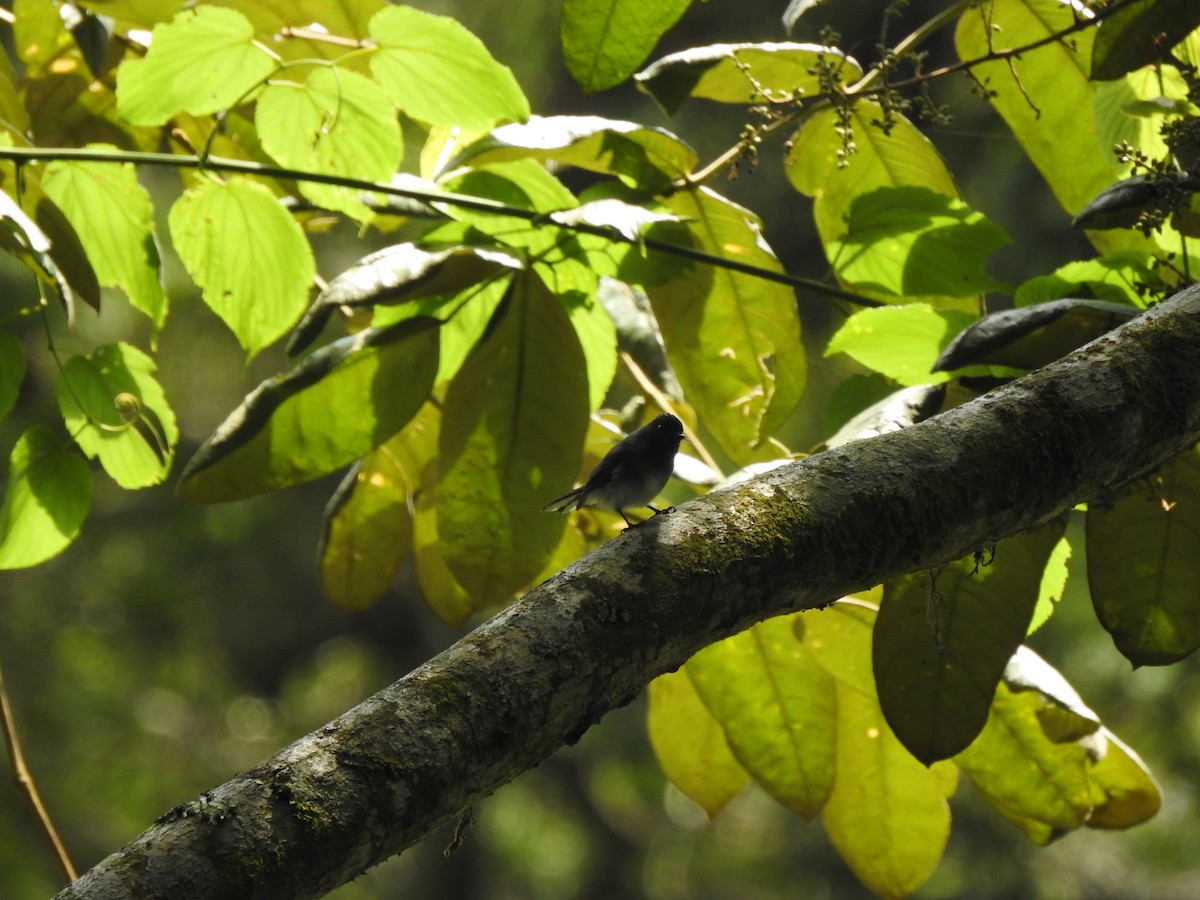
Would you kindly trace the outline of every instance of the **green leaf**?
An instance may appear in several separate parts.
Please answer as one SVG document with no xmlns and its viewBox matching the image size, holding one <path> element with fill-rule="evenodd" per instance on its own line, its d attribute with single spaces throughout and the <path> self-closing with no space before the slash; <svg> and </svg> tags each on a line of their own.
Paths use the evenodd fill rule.
<svg viewBox="0 0 1200 900">
<path fill-rule="evenodd" d="M 541 513 L 542 506 L 574 480 L 587 421 L 587 378 L 584 357 L 567 316 L 558 300 L 547 293 L 540 280 L 527 275 L 516 278 L 507 303 L 500 309 L 488 335 L 471 352 L 447 390 L 440 436 L 439 482 L 437 489 L 437 528 L 446 562 L 455 579 L 479 607 L 504 603 L 540 571 L 558 543 L 564 520 Z"/>
<path fill-rule="evenodd" d="M 785 161 L 787 175 L 795 189 L 814 198 L 813 217 L 828 257 L 832 263 L 837 240 L 844 234 L 855 198 L 885 187 L 919 186 L 955 199 L 959 195 L 952 177 L 934 146 L 907 118 L 893 112 L 887 132 L 880 127 L 885 115 L 877 104 L 860 101 L 847 111 L 845 120 L 833 109 L 819 111 L 807 119 L 795 135 Z M 934 305 L 976 310 L 977 302 L 947 297 L 933 301 Z M 878 298 L 893 303 L 893 296 L 884 295 Z"/>
<path fill-rule="evenodd" d="M 468 131 L 483 132 L 502 121 L 522 121 L 529 117 L 529 104 L 509 69 L 498 63 L 475 36 L 453 19 L 426 13 L 407 6 L 389 6 L 379 11 L 370 21 L 370 32 L 379 47 L 370 58 L 371 72 L 396 105 L 412 118 L 431 124 L 458 126 Z"/>
<path fill-rule="evenodd" d="M 370 328 L 320 348 L 285 375 L 273 377 L 256 388 L 197 451 L 184 470 L 178 490 L 182 497 L 203 502 L 222 502 L 286 487 L 323 475 L 367 454 L 402 428 L 427 399 L 438 365 L 438 339 L 436 322 L 416 318 L 383 328 Z"/>
<path fill-rule="evenodd" d="M 234 10 L 216 6 L 204 6 L 181 12 L 168 24 L 157 25 L 153 30 L 150 48 L 144 59 L 128 59 L 120 65 L 117 74 L 117 115 L 133 125 L 162 125 L 181 112 L 202 116 L 236 105 L 276 69 L 277 63 L 265 49 L 254 42 L 254 28 L 245 16 Z"/>
<path fill-rule="evenodd" d="M 524 264 L 518 257 L 497 249 L 459 245 L 431 251 L 407 242 L 382 249 L 365 257 L 333 279 L 319 295 L 297 326 L 286 347 L 289 356 L 300 352 L 316 338 L 334 311 L 342 307 L 358 309 L 403 303 L 425 298 L 456 294 L 478 284 L 489 282 L 522 268 Z M 415 304 L 420 314 L 434 315 L 439 304 Z"/>
<path fill-rule="evenodd" d="M 255 120 L 264 150 L 283 166 L 317 173 L 385 182 L 391 179 L 403 156 L 403 144 L 395 109 L 383 90 L 372 80 L 351 70 L 320 67 L 311 70 L 304 84 L 275 80 L 263 90 L 257 105 Z M 298 191 L 318 206 L 342 212 L 363 222 L 372 215 L 356 189 L 300 180 Z"/>
<path fill-rule="evenodd" d="M 828 609 L 804 612 L 797 621 L 797 631 L 816 660 L 837 682 L 837 777 L 823 816 L 830 840 L 863 883 L 884 897 L 899 897 L 911 892 L 933 872 L 949 833 L 949 812 L 945 799 L 954 792 L 957 777 L 953 766 L 942 762 L 926 769 L 906 751 L 888 727 L 876 700 L 871 660 L 871 636 L 876 611 L 852 601 L 844 601 Z"/>
<path fill-rule="evenodd" d="M 751 462 L 751 449 L 775 433 L 796 407 L 805 385 L 806 373 L 794 292 L 790 287 L 729 270 L 695 263 L 664 283 L 645 286 L 661 330 L 669 358 L 690 401 L 725 452 L 736 462 Z M 782 271 L 781 265 L 762 240 L 760 222 L 753 214 L 704 188 L 675 193 L 665 202 L 669 210 L 686 221 L 695 248 L 773 271 Z"/>
<path fill-rule="evenodd" d="M 1162 804 L 1161 788 L 1141 758 L 1106 728 L 1102 728 L 1101 733 L 1106 739 L 1107 746 L 1105 756 L 1094 764 L 1091 772 L 1093 783 L 1104 792 L 1104 800 L 1097 804 L 1086 824 L 1088 828 L 1107 829 L 1128 828 L 1146 821 L 1157 814 Z"/>
<path fill-rule="evenodd" d="M 879 372 L 903 385 L 915 385 L 945 380 L 945 375 L 930 375 L 942 349 L 975 318 L 971 314 L 949 309 L 937 309 L 923 302 L 908 305 L 865 309 L 853 314 L 831 338 L 825 353 L 827 357 L 840 352 L 846 353 L 862 365 Z"/>
<path fill-rule="evenodd" d="M 131 164 L 55 161 L 47 167 L 43 181 L 45 193 L 63 212 L 77 233 L 95 270 L 99 284 L 123 289 L 135 308 L 146 314 L 158 329 L 163 325 L 167 311 L 167 298 L 161 282 L 161 262 L 153 227 L 153 206 L 148 194 L 138 181 L 135 169 Z M 109 145 L 92 145 L 91 149 L 118 151 Z"/>
<path fill-rule="evenodd" d="M 1095 117 L 1096 87 L 1088 78 L 1095 29 L 1076 31 L 1068 41 L 1051 39 L 1054 34 L 1076 23 L 1073 7 L 1058 0 L 995 0 L 986 7 L 967 8 L 959 22 L 954 39 L 961 60 L 985 58 L 990 54 L 1045 41 L 1044 45 L 1013 58 L 984 63 L 972 68 L 973 76 L 994 93 L 990 100 L 1067 211 L 1075 214 L 1119 176 L 1113 153 L 1098 135 Z M 1133 232 L 1092 232 L 1088 235 L 1104 254 L 1122 249 L 1153 248 L 1153 242 Z"/>
<path fill-rule="evenodd" d="M 1013 296 L 1017 307 L 1032 305 L 1089 292 L 1098 299 L 1141 307 L 1147 306 L 1144 286 L 1158 287 L 1163 283 L 1156 270 L 1156 259 L 1144 252 L 1126 251 L 1099 258 L 1068 263 L 1058 268 L 1051 275 L 1034 277 L 1020 285 Z"/>
<path fill-rule="evenodd" d="M 28 73 L 44 73 L 46 62 L 64 55 L 71 43 L 70 33 L 64 28 L 64 21 L 52 4 L 39 3 L 34 0 L 13 0 L 11 8 L 15 20 L 12 25 L 11 39 L 18 58 L 25 64 Z"/>
<path fill-rule="evenodd" d="M 183 0 L 86 0 L 78 5 L 102 15 L 110 16 L 120 22 L 146 27 L 171 19 L 183 4 Z"/>
<path fill-rule="evenodd" d="M 302 230 L 266 187 L 244 178 L 233 178 L 224 183 L 205 182 L 185 192 L 171 209 L 169 224 L 174 244 L 190 276 L 203 290 L 204 300 L 228 325 L 252 356 L 282 336 L 303 312 L 315 270 L 312 252 Z"/>
<path fill-rule="evenodd" d="M 1200 581 L 1200 555 L 1194 551 L 1200 536 L 1200 453 L 1194 449 L 1173 457 L 1152 477 L 1132 483 L 1089 506 L 1086 522 L 1088 574 L 1094 608 L 1119 650 L 1135 665 L 1167 665 L 1186 657 L 1200 647 L 1200 598 L 1195 587 Z"/>
<path fill-rule="evenodd" d="M 1069 571 L 1069 561 L 1071 557 L 1071 545 L 1065 535 L 1056 544 L 1045 566 L 1039 588 L 1039 596 L 1028 630 L 1029 635 L 1034 633 L 1050 618 L 1064 594 Z"/>
<path fill-rule="evenodd" d="M 933 581 L 924 572 L 888 582 L 873 633 L 873 668 L 881 707 L 895 735 L 916 758 L 926 764 L 953 756 L 967 747 L 985 725 L 996 687 L 1010 658 L 1026 636 L 1039 593 L 1041 575 L 1052 550 L 1065 529 L 1065 517 L 1034 530 L 999 542 L 989 558 L 963 558 L 942 567 Z"/>
<path fill-rule="evenodd" d="M 99 309 L 99 286 L 93 269 L 72 227 L 60 210 L 43 192 L 33 179 L 28 180 L 25 191 L 28 202 L 34 202 L 34 218 L 29 217 L 7 193 L 0 191 L 0 247 L 18 259 L 56 291 L 69 313 L 73 311 L 74 299 L 81 299 L 95 309 Z"/>
<path fill-rule="evenodd" d="M 433 614 L 449 628 L 458 629 L 464 626 L 476 611 L 476 605 L 455 579 L 446 564 L 437 527 L 436 499 L 439 458 L 438 448 L 443 396 L 439 391 L 427 401 L 405 427 L 383 446 L 402 462 L 408 486 L 412 518 L 412 556 L 420 596 Z"/>
<path fill-rule="evenodd" d="M 1200 26 L 1200 8 L 1191 0 L 1136 0 L 1123 6 L 1099 24 L 1092 53 L 1092 78 L 1099 80 L 1112 80 L 1141 67 L 1163 60 L 1169 50 Z"/>
<path fill-rule="evenodd" d="M 882 187 L 853 199 L 843 232 L 825 247 L 840 280 L 852 290 L 873 294 L 901 297 L 941 295 L 963 297 L 989 290 L 1004 290 L 1004 286 L 988 275 L 983 267 L 991 254 L 1011 241 L 1005 232 L 962 201 L 920 186 Z"/>
<path fill-rule="evenodd" d="M 840 682 L 837 687 L 837 777 L 822 816 L 829 839 L 858 878 L 871 890 L 882 897 L 903 897 L 915 891 L 936 870 L 950 832 L 950 814 L 944 786 L 946 776 L 927 768 L 912 757 L 887 728 L 876 701 Z"/>
<path fill-rule="evenodd" d="M 179 434 L 174 415 L 157 380 L 154 360 L 126 343 L 103 345 L 87 357 L 76 356 L 66 362 L 58 387 L 58 402 L 64 419 L 73 437 L 89 458 L 98 458 L 107 473 L 123 488 L 136 489 L 161 483 L 169 472 Z"/>
<path fill-rule="evenodd" d="M 681 670 L 662 675 L 652 681 L 648 688 L 647 728 L 651 745 L 667 778 L 685 795 L 713 817 L 741 792 L 750 778 L 731 752 L 724 730 L 701 700 L 687 672 Z"/>
<path fill-rule="evenodd" d="M 834 719 L 837 713 L 833 680 L 816 662 L 794 632 L 795 616 L 775 617 L 698 652 L 685 667 L 702 701 L 723 728 L 734 757 L 772 797 L 791 810 L 811 820 L 825 804 L 833 784 L 835 769 Z"/>
<path fill-rule="evenodd" d="M 20 340 L 7 331 L 0 331 L 0 420 L 6 417 L 13 407 L 18 397 L 26 368 L 24 348 Z"/>
<path fill-rule="evenodd" d="M 221 0 L 221 5 L 235 9 L 244 14 L 254 25 L 258 39 L 285 60 L 303 63 L 325 59 L 340 64 L 349 63 L 345 41 L 358 41 L 362 47 L 370 44 L 369 24 L 371 17 L 387 5 L 385 0 L 339 0 L 335 4 L 325 0 L 290 0 L 286 3 L 275 0 Z M 337 36 L 334 40 L 321 38 L 322 33 Z M 357 68 L 359 60 L 355 58 L 352 64 Z"/>
<path fill-rule="evenodd" d="M 590 94 L 612 87 L 626 80 L 649 55 L 663 33 L 674 25 L 690 5 L 691 0 L 564 0 L 560 25 L 560 37 L 565 61 L 572 76 L 584 91 Z"/>
<path fill-rule="evenodd" d="M 1046 736 L 1039 717 L 1049 702 L 1037 691 L 1012 691 L 1003 682 L 997 688 L 988 722 L 975 742 L 955 759 L 960 769 L 977 787 L 991 806 L 1019 827 L 1036 843 L 1048 843 L 1062 831 L 1072 830 L 1085 823 L 1093 808 L 1087 747 L 1077 741 L 1055 742 Z"/>
<path fill-rule="evenodd" d="M 497 213 L 451 208 L 448 214 L 507 245 L 525 249 L 531 266 L 548 289 L 558 297 L 566 309 L 585 355 L 589 388 L 589 405 L 594 410 L 601 403 L 613 379 L 617 362 L 615 332 L 606 314 L 597 302 L 598 275 L 589 262 L 588 249 L 579 236 L 549 224 L 554 218 L 538 223 Z M 577 208 L 577 200 L 563 185 L 534 160 L 522 159 L 507 163 L 498 163 L 474 170 L 447 185 L 452 190 L 496 200 L 513 207 L 547 213 L 556 213 Z"/>
<path fill-rule="evenodd" d="M 618 175 L 628 184 L 660 192 L 667 190 L 672 181 L 690 172 L 699 161 L 695 151 L 676 136 L 662 129 L 594 116 L 531 116 L 527 122 L 501 126 L 468 146 L 443 168 L 449 172 L 465 164 L 475 166 L 524 158 L 548 160 L 606 174 Z"/>
<path fill-rule="evenodd" d="M 837 72 L 841 81 L 855 81 L 863 75 L 860 64 L 837 48 L 805 43 L 782 42 L 723 44 L 692 48 L 665 56 L 635 76 L 639 88 L 652 95 L 668 114 L 674 114 L 688 97 L 742 105 L 758 104 L 769 98 L 801 97 L 824 93 L 829 85 L 822 82 L 822 66 L 830 73 Z"/>
<path fill-rule="evenodd" d="M 372 451 L 353 466 L 327 505 L 324 516 L 324 528 L 318 552 L 318 573 L 322 589 L 328 599 L 347 610 L 363 610 L 374 604 L 390 585 L 412 547 L 412 520 L 410 510 L 410 478 L 394 438 Z"/>
<path fill-rule="evenodd" d="M 1161 133 L 1164 124 L 1182 115 L 1195 114 L 1198 110 L 1188 102 L 1188 80 L 1175 68 L 1165 65 L 1144 68 L 1128 73 L 1125 77 L 1095 85 L 1096 97 L 1095 117 L 1098 133 L 1105 146 L 1114 146 L 1123 141 L 1128 142 L 1151 159 L 1166 159 L 1170 151 Z M 1133 160 L 1118 160 L 1119 171 L 1126 176 L 1132 174 L 1135 168 Z"/>
<path fill-rule="evenodd" d="M 77 536 L 90 504 L 91 477 L 87 463 L 78 453 L 66 446 L 48 428 L 34 425 L 21 436 L 11 454 L 8 480 L 0 513 L 0 570 L 34 566 L 58 554 Z"/>
</svg>

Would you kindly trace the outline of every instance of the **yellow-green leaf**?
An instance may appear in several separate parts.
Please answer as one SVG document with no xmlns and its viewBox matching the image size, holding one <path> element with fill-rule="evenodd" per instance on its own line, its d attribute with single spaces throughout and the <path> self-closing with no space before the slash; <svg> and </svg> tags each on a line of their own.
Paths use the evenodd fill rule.
<svg viewBox="0 0 1200 900">
<path fill-rule="evenodd" d="M 352 467 L 326 507 L 323 532 L 318 552 L 318 575 L 325 596 L 340 607 L 353 610 L 367 609 L 384 594 L 412 547 L 409 479 L 395 449 L 390 440 L 374 450 Z"/>
<path fill-rule="evenodd" d="M 947 379 L 945 373 L 930 374 L 940 353 L 961 331 L 976 319 L 968 313 L 951 309 L 938 309 L 922 302 L 900 306 L 872 308 L 858 311 L 850 317 L 832 337 L 826 349 L 826 357 L 842 351 L 861 364 L 907 386 L 939 382 Z"/>
<path fill-rule="evenodd" d="M 126 59 L 117 71 L 117 112 L 122 119 L 136 125 L 162 125 L 180 112 L 207 115 L 235 105 L 274 71 L 277 64 L 268 52 L 254 42 L 254 28 L 247 18 L 236 10 L 215 6 L 202 6 L 179 13 L 170 23 L 157 25 L 153 30 L 150 49 L 143 59 Z"/>
<path fill-rule="evenodd" d="M 432 124 L 459 126 L 468 131 L 482 132 L 503 121 L 522 121 L 530 115 L 528 103 L 510 70 L 497 62 L 475 36 L 453 19 L 424 12 L 408 6 L 389 6 L 379 11 L 370 21 L 370 31 L 378 46 L 370 61 L 371 72 L 396 106 L 415 119 Z"/>
<path fill-rule="evenodd" d="M 576 473 L 588 412 L 587 371 L 583 353 L 562 305 L 535 276 L 518 276 L 488 335 L 472 351 L 447 389 L 440 435 L 439 481 L 437 491 L 437 527 L 445 559 L 455 578 L 479 606 L 504 603 L 540 571 L 557 544 L 563 525 L 563 518 L 542 513 L 543 504 L 569 488 Z"/>
<path fill-rule="evenodd" d="M 965 9 L 954 36 L 960 59 L 979 59 L 992 53 L 1044 42 L 1042 46 L 1013 58 L 984 63 L 973 68 L 972 75 L 992 93 L 990 100 L 1067 211 L 1074 214 L 1120 176 L 1113 152 L 1099 138 L 1095 119 L 1096 85 L 1088 80 L 1095 29 L 1078 30 L 1067 40 L 1051 40 L 1052 35 L 1075 24 L 1077 14 L 1070 4 L 1054 0 L 994 0 L 986 5 Z M 1089 236 L 1104 254 L 1123 249 L 1152 247 L 1154 242 L 1133 231 L 1090 231 Z"/>
<path fill-rule="evenodd" d="M 427 399 L 438 366 L 438 335 L 435 321 L 414 318 L 383 328 L 370 328 L 320 348 L 286 374 L 269 379 L 254 390 L 192 457 L 180 478 L 179 493 L 189 499 L 213 503 L 241 498 L 303 482 L 335 470 L 370 452 L 405 425 Z"/>
<path fill-rule="evenodd" d="M 44 190 L 70 221 L 86 250 L 100 284 L 120 288 L 126 292 L 133 306 L 147 315 L 157 327 L 162 327 L 167 311 L 167 298 L 161 282 L 160 258 L 153 228 L 153 207 L 148 194 L 138 181 L 134 166 L 127 164 L 57 161 L 48 165 L 43 181 Z M 99 145 L 91 148 L 116 151 L 115 147 Z"/>
<path fill-rule="evenodd" d="M 77 452 L 66 446 L 53 432 L 42 426 L 34 426 L 23 434 L 12 451 L 7 482 L 0 511 L 0 570 L 34 566 L 60 553 L 78 534 L 90 504 L 91 476 L 87 463 Z"/>
<path fill-rule="evenodd" d="M 702 650 L 687 663 L 686 670 L 704 704 L 723 728 L 735 758 L 774 799 L 808 819 L 814 817 L 826 803 L 834 781 L 835 753 L 834 738 L 836 707 L 833 679 L 818 665 L 794 631 L 795 616 L 776 617 Z"/>
<path fill-rule="evenodd" d="M 688 97 L 749 106 L 773 99 L 820 94 L 829 88 L 826 80 L 835 74 L 841 81 L 856 81 L 862 74 L 860 64 L 837 48 L 802 42 L 720 44 L 687 49 L 663 57 L 635 76 L 639 88 L 651 94 L 669 114 L 674 114 Z"/>
<path fill-rule="evenodd" d="M 850 289 L 875 296 L 886 295 L 896 298 L 943 295 L 962 298 L 983 291 L 1006 288 L 985 272 L 985 265 L 990 255 L 1011 241 L 1005 232 L 959 199 L 918 186 L 883 187 L 853 198 L 842 233 L 826 245 L 827 253 L 841 281 Z"/>
<path fill-rule="evenodd" d="M 729 270 L 694 263 L 666 282 L 645 285 L 669 356 L 686 394 L 721 447 L 736 463 L 753 461 L 753 448 L 774 434 L 796 407 L 805 385 L 806 367 L 794 292 L 790 287 Z M 753 214 L 704 188 L 677 192 L 665 202 L 670 211 L 685 220 L 696 249 L 774 271 L 783 271 L 778 261 L 762 241 L 760 221 Z"/>
<path fill-rule="evenodd" d="M 395 108 L 375 81 L 350 70 L 320 67 L 311 70 L 304 84 L 277 80 L 264 88 L 257 105 L 255 120 L 264 149 L 283 166 L 317 173 L 384 182 L 390 180 L 402 158 L 403 144 Z M 358 190 L 300 180 L 297 185 L 301 193 L 317 205 L 342 212 L 363 222 L 372 216 Z"/>
<path fill-rule="evenodd" d="M 304 310 L 315 269 L 311 248 L 300 227 L 265 186 L 243 178 L 234 178 L 222 184 L 207 181 L 187 191 L 171 208 L 169 223 L 174 244 L 191 278 L 202 288 L 205 302 L 225 321 L 251 356 L 281 337 Z"/>
<path fill-rule="evenodd" d="M 685 795 L 713 817 L 746 786 L 749 776 L 731 752 L 723 729 L 701 700 L 687 672 L 681 670 L 660 676 L 649 684 L 648 695 L 647 727 L 651 744 L 667 778 Z"/>
<path fill-rule="evenodd" d="M 615 86 L 629 77 L 651 52 L 663 33 L 675 24 L 692 0 L 564 0 L 560 26 L 560 37 L 564 58 L 571 75 L 585 92 L 592 93 Z"/>
<path fill-rule="evenodd" d="M 946 798 L 946 776 L 925 767 L 910 755 L 888 729 L 875 699 L 846 685 L 837 684 L 837 777 L 822 817 L 831 842 L 856 875 L 871 890 L 883 898 L 901 898 L 915 891 L 936 870 L 950 832 L 950 813 Z"/>
<path fill-rule="evenodd" d="M 87 357 L 73 357 L 64 365 L 58 387 L 58 401 L 64 419 L 73 437 L 89 458 L 98 458 L 105 470 L 118 484 L 130 490 L 161 483 L 169 472 L 179 434 L 173 413 L 155 376 L 155 363 L 150 357 L 128 344 L 118 343 L 103 346 Z"/>
</svg>

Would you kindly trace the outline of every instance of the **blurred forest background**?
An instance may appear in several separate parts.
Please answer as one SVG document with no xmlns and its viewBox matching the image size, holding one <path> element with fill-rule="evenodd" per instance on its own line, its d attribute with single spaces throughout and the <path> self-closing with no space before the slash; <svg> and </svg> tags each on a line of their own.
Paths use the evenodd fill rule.
<svg viewBox="0 0 1200 900">
<path fill-rule="evenodd" d="M 85 869 L 141 832 L 156 816 L 248 767 L 399 677 L 458 638 L 423 609 L 411 579 L 401 578 L 383 602 L 364 614 L 342 612 L 321 598 L 313 566 L 323 504 L 337 482 L 333 479 L 235 504 L 205 508 L 178 501 L 169 486 L 133 494 L 98 478 L 85 532 L 64 554 L 45 565 L 0 577 L 0 660 L 31 768 L 78 868 Z M 338 900 L 399 897 L 512 898 L 851 898 L 868 896 L 831 849 L 819 824 L 806 824 L 752 788 L 712 822 L 665 783 L 647 743 L 644 696 L 479 806 L 465 845 L 447 858 L 448 830 L 333 893 Z M 1200 666 L 1195 658 L 1168 668 L 1132 671 L 1101 629 L 1081 626 L 1093 616 L 1082 578 L 1074 578 L 1057 614 L 1031 643 L 1075 684 L 1107 724 L 1141 754 L 1162 783 L 1166 804 L 1150 824 L 1122 834 L 1082 830 L 1039 850 L 984 805 L 965 782 L 952 802 L 954 828 L 943 864 L 917 897 L 1188 898 L 1200 896 Z M 936 84 L 936 100 L 949 105 L 953 123 L 926 131 L 955 171 L 963 197 L 1014 236 L 992 273 L 1014 283 L 1090 252 L 996 116 L 962 78 Z M 559 4 L 553 0 L 421 1 L 416 7 L 456 17 L 513 70 L 538 114 L 599 114 L 665 126 L 710 159 L 736 141 L 744 120 L 734 108 L 691 103 L 672 121 L 630 85 L 588 98 L 569 80 L 557 48 Z M 267 351 L 247 367 L 233 336 L 200 302 L 182 302 L 193 289 L 180 275 L 172 288 L 172 313 L 160 337 L 163 383 L 180 420 L 184 460 L 251 388 L 282 365 L 279 351 Z M 760 170 L 715 187 L 763 216 L 768 239 L 790 272 L 823 279 L 827 275 L 807 199 L 780 189 L 782 136 L 762 148 Z M 62 880 L 22 796 L 12 789 L 0 794 L 0 896 L 22 899 L 54 894 Z M 783 2 L 713 1 L 694 5 L 653 55 L 716 42 L 784 40 Z M 833 367 L 849 364 L 820 358 L 824 343 L 840 321 L 819 298 L 798 296 L 811 357 L 809 392 L 783 438 L 792 448 L 808 448 L 824 437 L 823 414 Z M 834 0 L 804 16 L 794 39 L 814 41 L 824 24 L 844 35 L 842 46 L 865 62 L 875 59 L 883 2 Z M 99 317 L 84 309 L 75 334 L 58 338 L 64 353 L 145 327 L 114 294 Z M 27 377 L 19 407 L 0 430 L 0 444 L 7 449 L 27 423 L 53 417 L 55 372 L 33 370 Z M 374 248 L 346 227 L 337 254 L 317 261 L 327 278 Z M 6 261 L 0 269 L 5 306 L 29 303 L 31 280 Z M 892 35 L 942 8 L 938 0 L 912 0 Z M 142 173 L 146 184 L 174 191 L 165 176 Z M 45 342 L 32 317 L 22 339 Z M 952 59 L 949 29 L 934 53 Z"/>
</svg>

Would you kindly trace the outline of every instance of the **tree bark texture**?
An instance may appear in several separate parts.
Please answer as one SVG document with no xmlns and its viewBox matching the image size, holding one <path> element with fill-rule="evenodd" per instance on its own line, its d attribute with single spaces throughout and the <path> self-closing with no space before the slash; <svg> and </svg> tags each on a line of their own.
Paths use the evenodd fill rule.
<svg viewBox="0 0 1200 900">
<path fill-rule="evenodd" d="M 771 616 L 818 606 L 900 574 L 938 565 L 1025 529 L 1149 470 L 1200 439 L 1200 287 L 1193 287 L 1056 363 L 919 425 L 814 455 L 748 482 L 710 493 L 627 532 L 579 560 L 406 677 L 252 769 L 172 812 L 60 893 L 59 898 L 286 898 L 318 896 L 415 843 L 584 732 L 609 710 L 631 701 L 653 677 L 681 666 L 696 650 Z"/>
</svg>

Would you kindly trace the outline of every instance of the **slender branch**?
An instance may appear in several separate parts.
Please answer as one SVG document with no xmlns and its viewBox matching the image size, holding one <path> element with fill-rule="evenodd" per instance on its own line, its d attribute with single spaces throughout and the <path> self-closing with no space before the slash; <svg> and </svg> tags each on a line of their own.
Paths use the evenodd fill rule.
<svg viewBox="0 0 1200 900">
<path fill-rule="evenodd" d="M 2 671 L 0 671 L 0 721 L 9 758 L 13 781 L 18 790 L 25 795 L 36 817 L 41 828 L 52 848 L 60 868 L 68 881 L 75 881 L 78 876 L 66 849 L 41 799 L 32 775 L 26 763 L 18 735 Z"/>
<path fill-rule="evenodd" d="M 118 163 L 211 171 L 326 184 L 410 199 L 438 208 L 438 204 L 502 215 L 537 223 L 547 222 L 547 213 L 510 206 L 487 198 L 456 193 L 402 187 L 386 182 L 378 182 L 262 164 L 257 162 L 218 157 L 135 151 L 110 151 L 82 148 L 20 148 L 0 147 L 0 159 L 11 159 L 19 162 L 60 160 L 64 161 Z M 816 280 L 768 269 L 655 238 L 624 235 L 612 228 L 582 222 L 566 223 L 553 222 L 555 228 L 601 237 L 613 242 L 638 246 L 670 255 L 865 306 L 883 305 L 876 301 Z"/>
</svg>

